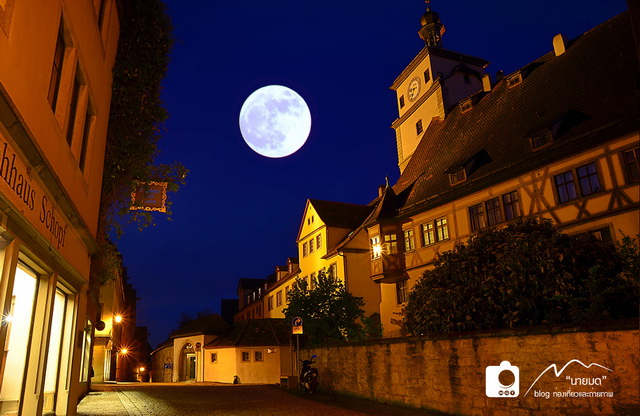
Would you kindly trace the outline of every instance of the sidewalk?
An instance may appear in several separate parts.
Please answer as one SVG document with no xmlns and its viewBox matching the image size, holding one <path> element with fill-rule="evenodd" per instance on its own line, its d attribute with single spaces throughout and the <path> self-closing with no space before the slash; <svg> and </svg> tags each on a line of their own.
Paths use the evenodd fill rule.
<svg viewBox="0 0 640 416">
<path fill-rule="evenodd" d="M 116 384 L 92 384 L 93 391 L 87 394 L 81 401 L 78 406 L 78 416 L 100 415 L 129 416 L 129 413 L 121 402 L 119 393 Z"/>
</svg>

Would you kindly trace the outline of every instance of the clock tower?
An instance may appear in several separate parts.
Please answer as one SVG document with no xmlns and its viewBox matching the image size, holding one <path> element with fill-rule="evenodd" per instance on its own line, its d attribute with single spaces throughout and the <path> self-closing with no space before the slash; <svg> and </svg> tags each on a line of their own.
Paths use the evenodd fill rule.
<svg viewBox="0 0 640 416">
<path fill-rule="evenodd" d="M 427 9 L 420 20 L 421 27 L 418 33 L 424 43 L 424 47 L 395 80 L 390 88 L 396 92 L 399 116 L 391 125 L 395 131 L 398 156 L 398 165 L 401 173 L 405 168 L 419 143 L 431 123 L 440 119 L 444 119 L 452 106 L 461 100 L 483 89 L 482 79 L 485 74 L 484 69 L 489 62 L 479 58 L 445 49 L 442 45 L 442 39 L 445 29 L 438 14 L 430 9 L 430 4 L 427 0 Z"/>
</svg>

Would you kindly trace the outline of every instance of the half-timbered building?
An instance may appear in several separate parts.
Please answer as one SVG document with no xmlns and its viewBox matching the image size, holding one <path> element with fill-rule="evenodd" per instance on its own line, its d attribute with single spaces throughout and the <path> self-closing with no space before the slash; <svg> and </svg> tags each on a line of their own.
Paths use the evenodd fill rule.
<svg viewBox="0 0 640 416">
<path fill-rule="evenodd" d="M 385 336 L 400 335 L 401 327 L 397 321 L 408 291 L 441 252 L 448 250 L 482 228 L 499 226 L 521 217 L 549 218 L 567 234 L 592 233 L 601 238 L 615 241 L 638 234 L 639 202 L 639 145 L 640 107 L 638 55 L 629 14 L 625 12 L 569 42 L 561 35 L 554 37 L 552 51 L 508 76 L 500 76 L 493 80 L 483 72 L 484 61 L 443 49 L 440 37 L 440 19 L 433 11 L 426 11 L 420 36 L 425 40 L 425 47 L 391 86 L 397 93 L 400 116 L 392 125 L 396 130 L 401 175 L 395 185 L 386 187 L 376 202 L 376 208 L 365 223 L 371 250 L 371 277 L 381 288 L 381 314 Z M 477 92 L 460 97 L 470 86 L 477 86 Z"/>
</svg>

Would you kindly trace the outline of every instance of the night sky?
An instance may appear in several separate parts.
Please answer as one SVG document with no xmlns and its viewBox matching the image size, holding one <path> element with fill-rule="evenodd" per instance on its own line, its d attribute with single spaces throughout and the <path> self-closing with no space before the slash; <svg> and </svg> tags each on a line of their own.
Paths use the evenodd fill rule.
<svg viewBox="0 0 640 416">
<path fill-rule="evenodd" d="M 235 298 L 238 278 L 265 278 L 289 257 L 298 257 L 295 241 L 307 198 L 366 204 L 375 198 L 387 175 L 392 185 L 398 178 L 395 135 L 390 125 L 397 116 L 395 93 L 388 87 L 425 45 L 417 33 L 426 4 L 419 0 L 165 0 L 174 28 L 174 45 L 162 95 L 169 117 L 164 126 L 157 163 L 182 162 L 190 171 L 186 185 L 170 196 L 174 221 L 167 221 L 165 214 L 155 214 L 156 226 L 140 231 L 130 226 L 118 243 L 131 282 L 138 291 L 138 325 L 147 326 L 154 349 L 176 327 L 181 315 L 205 310 L 220 312 L 220 299 Z M 560 32 L 572 39 L 627 9 L 625 0 L 433 0 L 430 7 L 439 14 L 446 28 L 443 47 L 491 61 L 486 70 L 493 77 L 499 69 L 508 74 L 552 50 L 552 37 Z M 298 92 L 309 103 L 312 119 L 311 134 L 306 144 L 294 155 L 274 160 L 254 153 L 243 141 L 237 121 L 242 103 L 255 89 L 272 84 L 284 85 Z"/>
</svg>

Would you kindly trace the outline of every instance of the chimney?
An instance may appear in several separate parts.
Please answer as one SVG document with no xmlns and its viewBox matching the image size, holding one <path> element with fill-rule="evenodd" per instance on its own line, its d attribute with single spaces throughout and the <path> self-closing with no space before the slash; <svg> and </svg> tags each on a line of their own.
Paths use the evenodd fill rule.
<svg viewBox="0 0 640 416">
<path fill-rule="evenodd" d="M 490 75 L 488 74 L 484 74 L 482 78 L 483 91 L 486 92 L 490 92 L 491 90 L 491 82 Z"/>
<path fill-rule="evenodd" d="M 500 71 L 497 71 L 495 79 L 496 83 L 500 81 L 504 78 L 504 74 L 503 70 L 498 70 Z"/>
<path fill-rule="evenodd" d="M 555 55 L 558 56 L 562 55 L 566 50 L 566 42 L 564 36 L 561 34 L 557 34 L 553 39 L 553 44 Z"/>
</svg>

